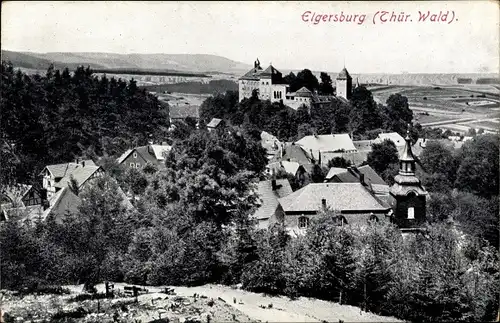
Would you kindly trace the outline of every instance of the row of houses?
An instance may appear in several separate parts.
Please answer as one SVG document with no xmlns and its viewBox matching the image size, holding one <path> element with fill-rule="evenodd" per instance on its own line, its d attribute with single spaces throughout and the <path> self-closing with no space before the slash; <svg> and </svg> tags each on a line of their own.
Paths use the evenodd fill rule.
<svg viewBox="0 0 500 323">
<path fill-rule="evenodd" d="M 92 184 L 94 180 L 104 175 L 104 169 L 96 164 L 91 160 L 77 160 L 72 162 L 51 165 L 47 165 L 39 175 L 41 180 L 34 185 L 29 185 L 19 184 L 4 188 L 0 194 L 0 220 L 19 219 L 17 220 L 32 219 L 46 219 L 49 215 L 53 215 L 58 222 L 66 213 L 75 213 L 82 201 L 79 195 L 81 191 Z M 119 192 L 123 197 L 123 204 L 128 210 L 133 207 L 126 197 L 125 193 L 119 187 Z"/>
<path fill-rule="evenodd" d="M 403 231 L 411 231 L 419 228 L 425 220 L 425 198 L 427 193 L 416 176 L 417 159 L 413 153 L 409 135 L 405 138 L 395 133 L 380 134 L 376 139 L 371 141 L 355 142 L 346 134 L 315 136 L 307 136 L 293 143 L 281 143 L 271 134 L 263 132 L 261 136 L 261 143 L 268 153 L 267 173 L 270 179 L 259 182 L 257 190 L 262 203 L 253 215 L 259 228 L 267 228 L 277 223 L 282 223 L 292 235 L 303 234 L 313 217 L 323 209 L 329 209 L 337 212 L 340 225 L 347 224 L 363 224 L 373 221 L 391 221 L 400 226 Z M 398 149 L 400 170 L 395 179 L 395 184 L 391 187 L 368 165 L 362 165 L 373 143 L 379 143 L 387 139 L 393 141 Z M 352 162 L 352 166 L 345 168 L 334 167 L 330 169 L 323 183 L 310 183 L 293 192 L 288 179 L 276 179 L 275 174 L 283 171 L 296 177 L 300 183 L 310 173 L 315 163 L 326 165 L 333 157 L 342 157 Z M 365 155 L 356 160 L 347 157 L 351 154 Z"/>
</svg>

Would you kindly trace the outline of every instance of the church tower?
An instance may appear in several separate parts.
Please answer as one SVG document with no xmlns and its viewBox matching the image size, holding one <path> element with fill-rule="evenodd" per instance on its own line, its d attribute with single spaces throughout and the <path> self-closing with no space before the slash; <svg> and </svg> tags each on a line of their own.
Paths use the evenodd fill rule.
<svg viewBox="0 0 500 323">
<path fill-rule="evenodd" d="M 338 97 L 342 97 L 345 99 L 350 99 L 352 91 L 352 78 L 345 67 L 344 67 L 337 77 L 336 80 L 336 94 Z"/>
<path fill-rule="evenodd" d="M 416 231 L 426 222 L 426 198 L 427 192 L 415 174 L 415 170 L 416 162 L 411 150 L 411 143 L 408 130 L 405 140 L 406 142 L 404 150 L 400 157 L 399 164 L 399 174 L 394 178 L 395 182 L 390 189 L 390 194 L 396 201 L 393 218 L 394 223 L 403 231 Z"/>
</svg>

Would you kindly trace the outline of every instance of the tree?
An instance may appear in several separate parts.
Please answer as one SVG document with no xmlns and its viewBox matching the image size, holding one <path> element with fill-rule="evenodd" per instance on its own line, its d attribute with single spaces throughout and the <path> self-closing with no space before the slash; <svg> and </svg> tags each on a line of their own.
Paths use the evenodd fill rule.
<svg viewBox="0 0 500 323">
<path fill-rule="evenodd" d="M 499 164 L 498 160 L 499 152 L 499 139 L 497 135 L 482 135 L 474 137 L 474 139 L 465 143 L 460 152 L 458 158 L 460 161 L 454 186 L 459 189 L 464 191 L 471 192 L 477 195 L 488 198 L 498 194 L 499 190 Z"/>
<path fill-rule="evenodd" d="M 297 138 L 299 139 L 309 135 L 313 135 L 315 132 L 315 130 L 310 124 L 306 123 L 301 123 L 303 124 L 299 124 L 297 131 Z"/>
<path fill-rule="evenodd" d="M 323 182 L 325 178 L 325 174 L 323 169 L 322 168 L 320 164 L 315 163 L 313 166 L 310 177 L 311 177 L 311 181 L 315 183 L 321 183 Z"/>
<path fill-rule="evenodd" d="M 100 282 L 102 266 L 108 255 L 112 249 L 114 244 L 120 244 L 124 237 L 118 232 L 115 224 L 125 213 L 125 208 L 123 203 L 123 198 L 119 193 L 119 189 L 117 183 L 107 175 L 93 180 L 91 184 L 84 189 L 80 195 L 82 202 L 79 208 L 79 214 L 75 221 L 79 224 L 81 241 L 79 241 L 81 250 L 85 250 L 84 256 L 87 260 L 84 270 L 87 271 L 85 282 L 86 287 L 91 289 L 96 283 Z"/>
<path fill-rule="evenodd" d="M 209 221 L 219 225 L 226 224 L 239 217 L 247 216 L 256 203 L 256 197 L 250 193 L 252 179 L 257 179 L 264 169 L 267 162 L 266 154 L 260 143 L 247 137 L 245 134 L 230 128 L 230 132 L 199 132 L 192 134 L 189 138 L 174 145 L 166 160 L 166 169 L 160 171 L 153 175 L 146 195 L 153 204 L 160 208 L 165 208 L 168 203 L 180 203 L 187 214 L 194 217 L 199 222 Z"/>
<path fill-rule="evenodd" d="M 400 133 L 405 133 L 408 127 L 408 124 L 411 124 L 413 117 L 413 111 L 409 108 L 408 99 L 400 94 L 396 93 L 390 95 L 386 102 L 386 106 L 384 110 L 384 128 L 388 130 L 394 131 Z"/>
<path fill-rule="evenodd" d="M 70 190 L 77 196 L 78 196 L 80 191 L 79 184 L 75 178 L 74 179 L 73 175 L 70 175 L 70 181 L 68 185 Z"/>
<path fill-rule="evenodd" d="M 321 72 L 320 76 L 321 82 L 319 86 L 319 91 L 324 95 L 332 95 L 333 93 L 332 79 L 331 78 L 326 72 Z"/>
<path fill-rule="evenodd" d="M 302 87 L 306 87 L 308 89 L 313 92 L 319 89 L 319 84 L 318 80 L 314 74 L 308 69 L 304 69 L 298 73 L 296 79 L 290 85 L 290 91 L 296 91 Z"/>
<path fill-rule="evenodd" d="M 361 86 L 354 89 L 350 100 L 352 107 L 349 116 L 349 128 L 355 133 L 361 134 L 368 130 L 379 128 L 382 123 L 382 119 L 377 105 L 373 98 L 372 93 L 363 86 Z"/>
<path fill-rule="evenodd" d="M 398 155 L 398 151 L 394 143 L 387 139 L 381 143 L 372 145 L 372 150 L 367 156 L 367 162 L 377 173 L 382 174 L 388 169 L 390 165 L 397 164 L 399 160 Z"/>
<path fill-rule="evenodd" d="M 334 167 L 343 168 L 347 168 L 351 166 L 351 162 L 350 161 L 345 159 L 342 157 L 334 157 L 334 158 L 328 161 L 328 166 L 329 168 Z"/>
<path fill-rule="evenodd" d="M 421 164 L 428 173 L 433 174 L 437 173 L 443 175 L 442 177 L 446 178 L 448 182 L 452 183 L 455 181 L 457 168 L 458 168 L 457 162 L 451 151 L 439 142 L 429 142 L 425 149 L 420 157 Z"/>
</svg>

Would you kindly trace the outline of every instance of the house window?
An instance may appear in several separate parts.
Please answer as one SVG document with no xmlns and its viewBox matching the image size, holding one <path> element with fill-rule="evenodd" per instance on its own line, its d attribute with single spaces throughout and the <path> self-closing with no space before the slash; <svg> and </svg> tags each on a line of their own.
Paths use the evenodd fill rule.
<svg viewBox="0 0 500 323">
<path fill-rule="evenodd" d="M 140 163 L 136 163 L 136 168 L 140 168 Z"/>
<path fill-rule="evenodd" d="M 135 163 L 130 163 L 130 167 L 133 168 L 135 167 Z"/>
<path fill-rule="evenodd" d="M 305 217 L 299 217 L 298 222 L 298 227 L 302 229 L 304 229 L 308 227 L 309 225 L 309 218 Z"/>
<path fill-rule="evenodd" d="M 413 207 L 409 207 L 408 210 L 408 217 L 406 218 L 411 219 L 415 219 L 414 214 L 414 209 Z"/>
<path fill-rule="evenodd" d="M 137 154 L 135 151 L 133 154 L 134 159 L 135 158 L 137 158 Z"/>
</svg>

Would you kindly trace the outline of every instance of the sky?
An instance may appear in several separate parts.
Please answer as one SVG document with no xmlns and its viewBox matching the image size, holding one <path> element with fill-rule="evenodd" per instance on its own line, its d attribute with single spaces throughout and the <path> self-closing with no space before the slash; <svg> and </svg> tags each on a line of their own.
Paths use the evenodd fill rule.
<svg viewBox="0 0 500 323">
<path fill-rule="evenodd" d="M 252 64 L 258 56 L 263 66 L 271 62 L 280 69 L 341 70 L 345 63 L 351 73 L 454 73 L 499 72 L 499 1 L 476 1 L 360 2 L 131 2 L 57 2 L 32 2 L 12 1 L 2 2 L 1 19 L 1 49 L 17 51 L 54 52 L 162 53 L 177 54 L 211 54 L 223 56 L 236 61 Z M 406 22 L 388 22 L 391 12 L 408 17 Z M 358 15 L 354 22 L 335 22 L 335 15 L 343 17 Z M 431 15 L 440 13 L 445 22 L 429 21 Z M 426 21 L 419 21 L 419 11 L 429 15 Z M 317 15 L 322 15 L 320 21 L 315 25 Z M 362 22 L 360 16 L 366 15 Z"/>
</svg>

